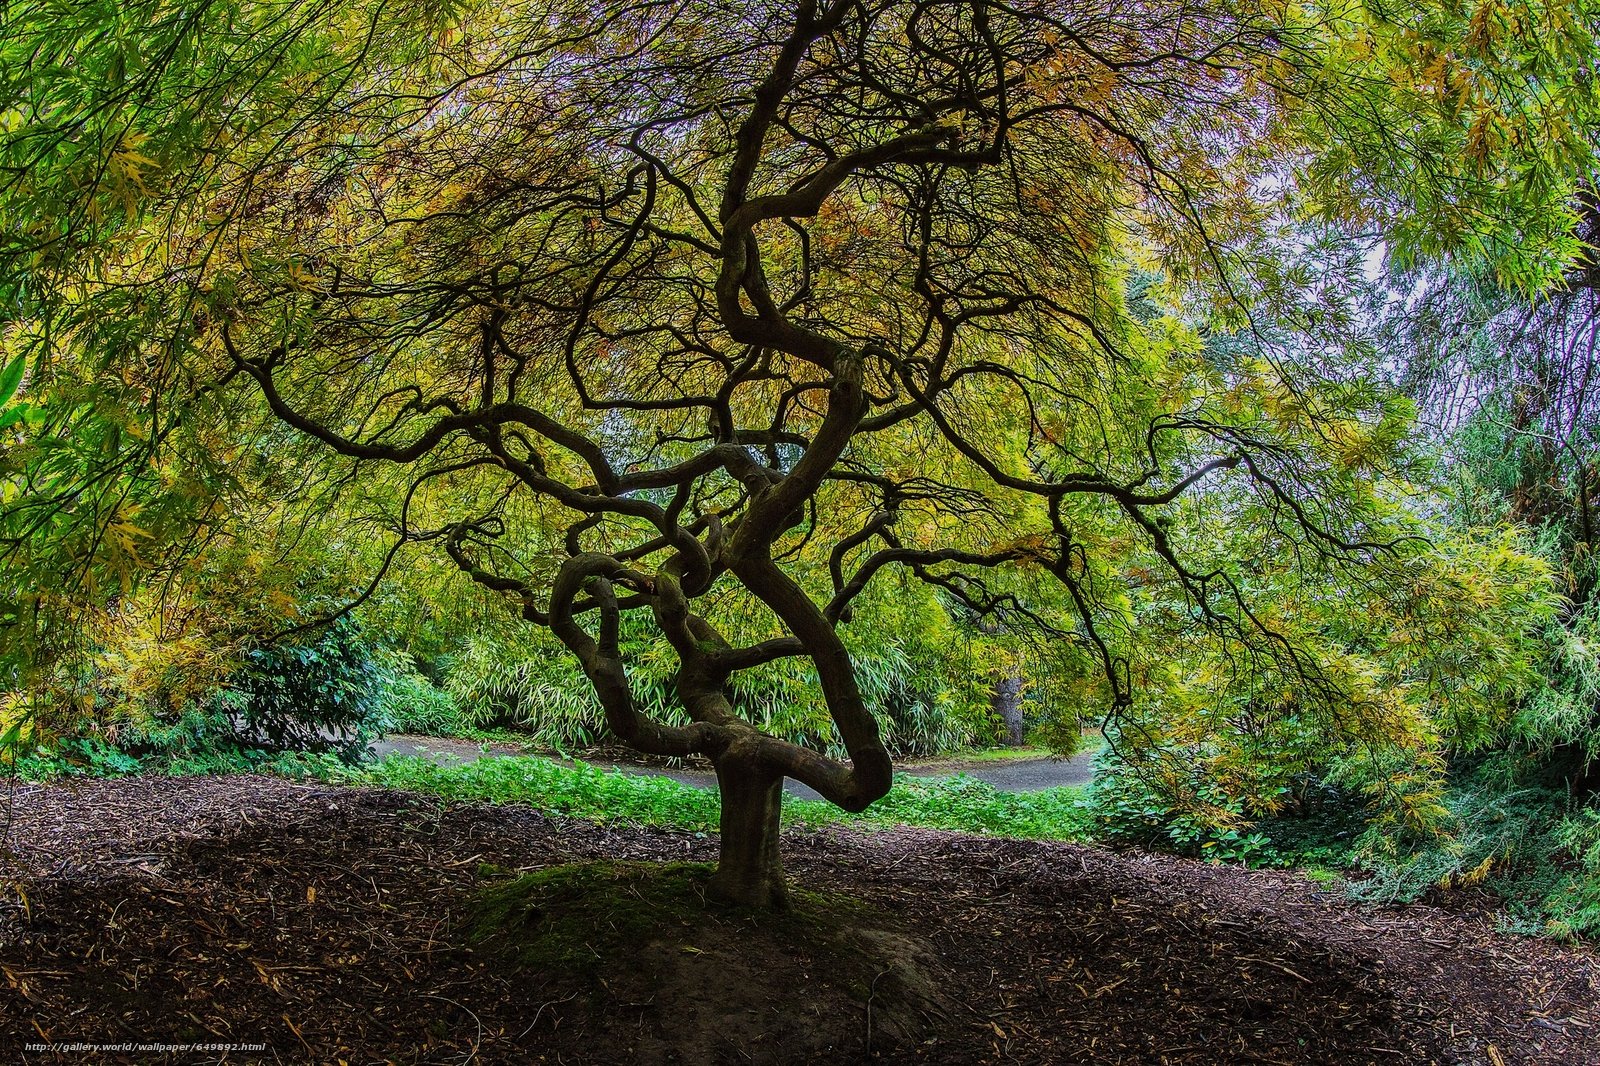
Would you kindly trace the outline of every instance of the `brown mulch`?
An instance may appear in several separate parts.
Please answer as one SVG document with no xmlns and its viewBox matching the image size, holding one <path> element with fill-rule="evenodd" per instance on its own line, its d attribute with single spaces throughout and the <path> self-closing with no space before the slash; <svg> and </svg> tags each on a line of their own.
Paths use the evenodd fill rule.
<svg viewBox="0 0 1600 1066">
<path fill-rule="evenodd" d="M 9 846 L 0 856 L 0 1054 L 29 1061 L 164 1061 L 152 1052 L 26 1052 L 25 1042 L 266 1043 L 266 1053 L 190 1052 L 173 1057 L 186 1062 L 602 1063 L 620 1060 L 582 997 L 468 943 L 460 924 L 486 863 L 524 869 L 591 858 L 712 860 L 716 841 L 697 834 L 551 818 L 523 806 L 447 805 L 421 794 L 297 784 L 268 777 L 239 776 L 15 785 L 0 818 Z M 785 840 L 788 866 L 796 884 L 853 894 L 896 916 L 928 945 L 953 1012 L 926 1042 L 871 1053 L 873 1061 L 949 1063 L 1562 1063 L 1600 1063 L 1600 958 L 1593 952 L 1497 933 L 1488 923 L 1423 907 L 1384 911 L 1358 908 L 1291 873 L 1258 872 L 1148 855 L 908 829 L 798 833 Z M 615 1007 L 616 1026 L 641 1026 L 666 1004 L 645 1001 Z M 862 1061 L 865 1040 L 830 1061 Z M 746 1061 L 749 1052 L 733 1046 L 726 1061 Z"/>
</svg>

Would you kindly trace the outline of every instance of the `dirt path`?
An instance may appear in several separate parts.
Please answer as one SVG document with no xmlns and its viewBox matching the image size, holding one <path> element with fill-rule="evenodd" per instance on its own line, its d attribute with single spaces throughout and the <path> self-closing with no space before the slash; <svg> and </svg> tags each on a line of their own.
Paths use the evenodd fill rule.
<svg viewBox="0 0 1600 1066">
<path fill-rule="evenodd" d="M 897 772 L 925 778 L 939 778 L 962 774 L 990 784 L 1003 791 L 1020 792 L 1087 783 L 1093 778 L 1093 755 L 1085 754 L 1061 760 L 1052 757 L 975 761 L 945 760 L 897 765 Z M 481 743 L 444 738 L 397 735 L 373 743 L 372 750 L 376 757 L 397 754 L 421 756 L 440 763 L 476 761 L 481 758 L 516 756 L 527 753 L 513 745 Z M 590 760 L 589 765 L 631 774 L 664 776 L 695 787 L 710 788 L 716 785 L 712 771 L 653 766 L 616 759 Z M 820 795 L 799 781 L 785 780 L 786 794 L 797 798 L 821 799 Z"/>
<path fill-rule="evenodd" d="M 919 1044 L 871 1044 L 872 996 L 841 1018 L 806 1013 L 815 969 L 803 958 L 745 957 L 744 967 L 785 966 L 792 994 L 765 1011 L 773 1033 L 833 1042 L 827 1054 L 801 1053 L 786 1039 L 749 1039 L 688 1060 L 661 1038 L 689 1002 L 673 991 L 729 957 L 658 931 L 672 966 L 643 975 L 658 991 L 635 997 L 521 968 L 466 939 L 462 923 L 475 893 L 505 874 L 482 865 L 528 869 L 595 858 L 705 861 L 716 854 L 714 837 L 549 817 L 525 806 L 449 805 L 420 794 L 243 777 L 136 778 L 18 786 L 9 795 L 7 850 L 0 852 L 0 1058 L 30 1062 L 398 1062 L 424 1064 L 809 1063 L 1217 1066 L 1230 1063 L 1527 1066 L 1600 1063 L 1600 958 L 1593 952 L 1497 933 L 1488 923 L 1425 908 L 1361 909 L 1290 872 L 1256 872 L 1151 855 L 916 830 L 787 833 L 786 861 L 798 886 L 847 894 L 894 918 L 921 946 L 950 1009 Z M 28 1041 L 263 1043 L 261 1053 L 26 1052 Z M 693 1003 L 710 1034 L 762 1032 L 760 1020 L 722 1029 L 704 996 Z"/>
</svg>

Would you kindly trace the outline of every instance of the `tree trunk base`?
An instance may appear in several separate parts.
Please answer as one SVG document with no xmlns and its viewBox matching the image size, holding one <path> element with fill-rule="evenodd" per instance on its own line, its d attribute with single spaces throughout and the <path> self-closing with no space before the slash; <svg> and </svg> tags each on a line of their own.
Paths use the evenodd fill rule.
<svg viewBox="0 0 1600 1066">
<path fill-rule="evenodd" d="M 754 760 L 731 753 L 716 762 L 721 799 L 721 849 L 718 867 L 708 889 L 714 897 L 726 903 L 761 909 L 789 909 L 791 903 L 779 851 L 783 776 L 757 765 Z"/>
<path fill-rule="evenodd" d="M 755 909 L 786 911 L 792 907 L 786 881 L 781 872 L 776 875 L 753 878 L 742 876 L 730 876 L 729 872 L 720 867 L 709 883 L 708 891 L 711 898 L 727 904 Z"/>
</svg>

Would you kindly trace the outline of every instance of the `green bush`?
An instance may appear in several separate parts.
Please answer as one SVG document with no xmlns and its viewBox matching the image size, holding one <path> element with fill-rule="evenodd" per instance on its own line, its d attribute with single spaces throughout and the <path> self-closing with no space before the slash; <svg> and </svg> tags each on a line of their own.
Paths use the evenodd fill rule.
<svg viewBox="0 0 1600 1066">
<path fill-rule="evenodd" d="M 1539 910 L 1547 932 L 1570 939 L 1600 939 L 1600 807 L 1588 806 L 1563 819 L 1556 828 L 1554 836 L 1561 849 L 1557 859 L 1562 862 L 1563 874 L 1540 900 Z"/>
<path fill-rule="evenodd" d="M 1450 832 L 1393 855 L 1369 842 L 1363 863 L 1368 877 L 1352 885 L 1353 895 L 1379 903 L 1407 903 L 1434 893 L 1474 888 L 1492 893 L 1505 903 L 1504 924 L 1517 931 L 1575 939 L 1600 937 L 1600 810 L 1593 799 L 1576 802 L 1564 788 L 1507 786 L 1501 759 L 1491 759 L 1464 774 L 1445 797 L 1451 816 Z"/>
<path fill-rule="evenodd" d="M 529 629 L 529 642 L 515 645 L 492 632 L 468 637 L 453 652 L 440 658 L 441 688 L 454 705 L 458 729 L 478 730 L 498 728 L 513 728 L 535 745 L 563 752 L 593 746 L 603 735 L 603 713 L 591 687 L 571 655 L 550 637 Z M 641 702 L 648 705 L 648 693 L 643 693 Z"/>
<path fill-rule="evenodd" d="M 1381 903 L 1403 903 L 1417 900 L 1429 891 L 1476 886 L 1508 888 L 1507 875 L 1522 881 L 1541 866 L 1548 868 L 1555 853 L 1550 824 L 1539 813 L 1545 799 L 1532 789 L 1506 792 L 1488 788 L 1458 788 L 1447 794 L 1446 804 L 1451 816 L 1450 832 L 1397 854 L 1386 854 L 1377 838 L 1370 836 L 1365 840 L 1367 878 L 1352 889 L 1361 898 Z"/>
<path fill-rule="evenodd" d="M 244 744 L 274 751 L 334 752 L 350 763 L 363 757 L 370 742 L 382 729 L 383 697 L 391 676 L 362 636 L 359 625 L 346 615 L 309 641 L 261 646 L 245 653 L 244 665 L 226 680 L 213 699 L 214 710 L 231 717 Z"/>
<path fill-rule="evenodd" d="M 260 768 L 271 759 L 272 753 L 242 744 L 229 716 L 190 707 L 171 719 L 150 718 L 136 723 L 120 723 L 114 729 L 58 738 L 17 751 L 14 762 L 15 772 L 26 779 L 45 780 L 68 776 L 114 777 L 138 773 L 195 774 L 236 772 Z"/>
<path fill-rule="evenodd" d="M 179 774 L 221 772 L 253 768 L 266 760 L 268 753 L 241 742 L 232 718 L 222 713 L 198 709 L 191 706 L 174 718 L 152 718 L 119 726 L 115 743 L 125 753 L 138 760 L 141 767 Z"/>
<path fill-rule="evenodd" d="M 381 695 L 380 716 L 385 731 L 433 736 L 454 736 L 468 728 L 455 699 L 450 692 L 439 688 L 412 668 L 404 656 L 400 659 Z"/>
<path fill-rule="evenodd" d="M 143 768 L 142 762 L 100 737 L 88 736 L 74 736 L 36 745 L 30 749 L 19 749 L 11 759 L 16 776 L 30 780 L 47 780 L 65 776 L 114 777 L 136 772 Z"/>
<path fill-rule="evenodd" d="M 1115 745 L 1107 745 L 1096 758 L 1096 780 L 1088 787 L 1085 805 L 1097 839 L 1116 846 L 1141 847 L 1186 856 L 1257 865 L 1283 865 L 1285 860 L 1266 834 L 1258 830 L 1238 799 L 1225 794 L 1208 778 L 1195 768 L 1180 788 L 1169 781 L 1159 781 L 1150 765 L 1126 761 Z"/>
</svg>

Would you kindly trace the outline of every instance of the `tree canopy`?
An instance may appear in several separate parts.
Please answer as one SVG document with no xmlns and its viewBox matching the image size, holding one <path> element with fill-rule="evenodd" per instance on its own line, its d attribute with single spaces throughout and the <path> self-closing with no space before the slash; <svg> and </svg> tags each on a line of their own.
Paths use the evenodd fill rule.
<svg viewBox="0 0 1600 1066">
<path fill-rule="evenodd" d="M 722 891 L 746 902 L 783 902 L 775 833 L 784 776 L 858 810 L 888 791 L 891 765 L 841 633 L 875 583 L 906 574 L 963 608 L 1046 637 L 1121 712 L 1144 690 L 1205 692 L 1208 728 L 1313 721 L 1360 744 L 1386 732 L 1429 743 L 1434 728 L 1405 692 L 1466 677 L 1459 655 L 1377 668 L 1336 655 L 1330 631 L 1383 603 L 1399 632 L 1501 631 L 1540 578 L 1514 559 L 1475 604 L 1424 544 L 1406 499 L 1415 469 L 1410 405 L 1389 390 L 1346 285 L 1375 241 L 1406 261 L 1467 258 L 1511 288 L 1539 289 L 1571 268 L 1594 69 L 1592 27 L 1568 4 L 1412 5 L 941 0 L 441 4 L 237 3 L 11 7 L 0 53 L 0 297 L 10 386 L 4 535 L 21 592 L 8 646 L 37 647 L 37 618 L 65 588 L 126 585 L 156 550 L 242 519 L 229 506 L 266 497 L 363 516 L 331 545 L 377 563 L 377 577 L 430 548 L 559 640 L 581 664 L 617 737 L 647 753 L 712 757 L 724 792 Z M 809 660 L 847 760 L 765 734 L 739 712 L 738 675 L 793 656 Z M 635 697 L 619 634 L 643 617 L 674 649 L 678 718 L 646 714 Z M 1491 695 L 1517 682 L 1493 661 L 1463 683 Z M 1160 650 L 1173 639 L 1204 645 L 1175 678 Z"/>
</svg>

